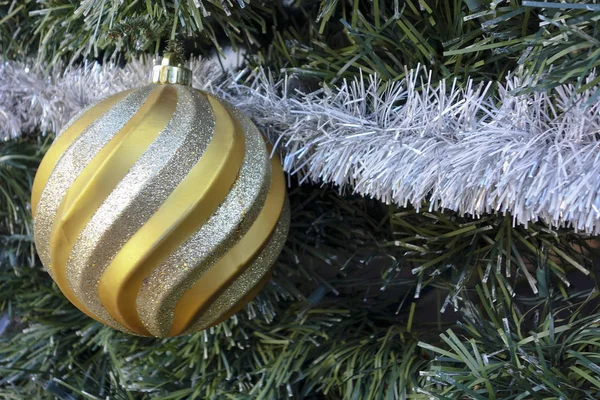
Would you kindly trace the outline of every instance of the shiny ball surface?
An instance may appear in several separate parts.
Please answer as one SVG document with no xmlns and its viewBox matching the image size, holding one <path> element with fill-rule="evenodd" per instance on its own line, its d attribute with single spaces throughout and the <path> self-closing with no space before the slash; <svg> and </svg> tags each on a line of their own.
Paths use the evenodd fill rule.
<svg viewBox="0 0 600 400">
<path fill-rule="evenodd" d="M 144 336 L 169 337 L 205 329 L 232 315 L 255 296 L 270 276 L 271 269 L 285 242 L 289 223 L 289 214 L 284 177 L 279 160 L 270 156 L 270 148 L 254 124 L 238 110 L 218 98 L 187 86 L 153 84 L 114 95 L 86 109 L 72 119 L 56 138 L 39 167 L 32 190 L 32 208 L 36 248 L 45 267 L 68 299 L 89 316 L 119 330 Z"/>
</svg>

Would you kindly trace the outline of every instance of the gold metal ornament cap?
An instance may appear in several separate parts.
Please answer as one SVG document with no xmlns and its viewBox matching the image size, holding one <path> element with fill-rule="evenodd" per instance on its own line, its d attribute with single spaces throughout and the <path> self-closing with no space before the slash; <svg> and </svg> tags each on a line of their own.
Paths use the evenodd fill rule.
<svg viewBox="0 0 600 400">
<path fill-rule="evenodd" d="M 175 59 L 175 53 L 165 53 L 160 65 L 155 65 L 152 70 L 151 83 L 158 84 L 178 84 L 188 86 L 192 85 L 192 71 L 180 64 L 176 65 L 172 65 Z"/>
</svg>

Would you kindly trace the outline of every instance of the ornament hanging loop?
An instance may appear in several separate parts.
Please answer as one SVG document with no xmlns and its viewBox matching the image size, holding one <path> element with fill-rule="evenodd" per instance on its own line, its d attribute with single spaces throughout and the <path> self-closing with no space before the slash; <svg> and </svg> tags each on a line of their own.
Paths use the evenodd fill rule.
<svg viewBox="0 0 600 400">
<path fill-rule="evenodd" d="M 175 53 L 165 53 L 160 65 L 155 65 L 152 71 L 151 82 L 155 84 L 178 84 L 187 86 L 191 86 L 192 82 L 192 72 L 181 64 L 173 65 L 176 58 Z"/>
</svg>

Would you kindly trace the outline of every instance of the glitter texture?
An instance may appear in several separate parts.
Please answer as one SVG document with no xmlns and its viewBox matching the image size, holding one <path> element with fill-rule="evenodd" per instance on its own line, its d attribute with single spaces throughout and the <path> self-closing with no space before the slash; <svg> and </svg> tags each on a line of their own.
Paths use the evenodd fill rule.
<svg viewBox="0 0 600 400">
<path fill-rule="evenodd" d="M 71 125 L 96 105 L 96 103 L 93 103 L 88 105 L 84 108 L 75 114 L 63 127 L 55 136 L 54 140 L 58 139 Z"/>
<path fill-rule="evenodd" d="M 101 304 L 97 292 L 98 282 L 103 272 L 127 240 L 146 222 L 199 159 L 210 141 L 214 127 L 214 118 L 210 107 L 204 95 L 187 87 L 177 86 L 178 93 L 177 105 L 173 116 L 165 128 L 124 178 L 106 199 L 89 222 L 76 242 L 67 265 L 67 274 L 70 285 L 78 298 L 82 299 L 87 308 L 105 321 L 119 325 L 119 329 L 124 329 L 108 313 Z"/>
<path fill-rule="evenodd" d="M 180 297 L 221 257 L 241 238 L 250 227 L 260 212 L 267 196 L 271 178 L 269 161 L 265 144 L 260 133 L 250 120 L 238 111 L 228 107 L 228 111 L 238 119 L 245 133 L 246 148 L 243 163 L 238 178 L 223 202 L 206 223 L 171 255 L 146 279 L 137 298 L 137 310 L 147 329 L 155 336 L 165 336 L 169 331 L 173 317 L 173 311 Z"/>
<path fill-rule="evenodd" d="M 286 198 L 285 204 L 276 227 L 268 243 L 258 256 L 252 263 L 213 303 L 183 334 L 188 334 L 196 331 L 203 330 L 213 325 L 229 310 L 248 292 L 256 286 L 260 281 L 271 269 L 282 249 L 286 241 L 290 222 L 290 208 L 288 199 Z"/>
</svg>

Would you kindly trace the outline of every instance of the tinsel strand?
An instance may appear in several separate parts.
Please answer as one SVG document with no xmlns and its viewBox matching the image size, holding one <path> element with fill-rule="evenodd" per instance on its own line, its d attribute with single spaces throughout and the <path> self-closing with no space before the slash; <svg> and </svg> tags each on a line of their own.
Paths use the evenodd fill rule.
<svg viewBox="0 0 600 400">
<path fill-rule="evenodd" d="M 214 92 L 249 114 L 277 146 L 283 157 L 284 169 L 304 181 L 331 183 L 363 195 L 402 205 L 411 204 L 418 208 L 427 203 L 431 209 L 447 208 L 472 217 L 493 212 L 510 212 L 515 222 L 525 224 L 539 219 L 553 226 L 571 226 L 578 232 L 600 234 L 600 154 L 599 149 L 600 103 L 591 96 L 599 88 L 595 85 L 580 93 L 572 85 L 562 85 L 550 91 L 513 95 L 514 90 L 526 84 L 516 74 L 497 84 L 497 97 L 489 94 L 490 85 L 444 81 L 432 86 L 427 70 L 413 70 L 400 82 L 385 82 L 374 76 L 364 76 L 313 92 L 302 90 L 301 80 L 261 70 L 236 74 L 223 73 L 213 61 L 190 60 L 196 87 Z M 0 122 L 4 128 L 0 134 L 6 139 L 31 131 L 55 132 L 78 110 L 107 95 L 146 83 L 151 60 L 129 62 L 123 69 L 111 64 L 66 68 L 64 73 L 59 65 L 49 72 L 39 66 L 5 62 L 0 65 Z M 596 76 L 592 73 L 585 81 L 590 83 Z"/>
</svg>

